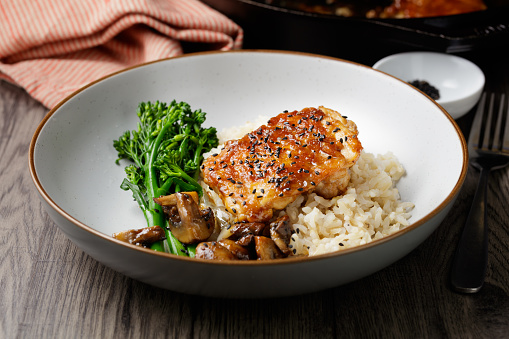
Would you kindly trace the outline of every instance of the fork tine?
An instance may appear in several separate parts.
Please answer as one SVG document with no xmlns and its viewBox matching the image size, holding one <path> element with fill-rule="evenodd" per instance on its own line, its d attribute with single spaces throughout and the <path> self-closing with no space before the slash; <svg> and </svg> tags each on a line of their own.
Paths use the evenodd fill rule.
<svg viewBox="0 0 509 339">
<path fill-rule="evenodd" d="M 486 107 L 487 93 L 484 91 L 479 101 L 472 125 L 469 136 L 469 142 L 468 140 L 469 145 L 475 148 L 481 148 L 482 146 L 484 135 L 484 130 L 483 121 L 484 113 L 486 110 L 485 105 Z"/>
<path fill-rule="evenodd" d="M 508 99 L 505 94 L 504 97 L 503 101 L 504 105 L 500 105 L 502 106 L 501 112 L 503 116 L 505 121 L 503 121 L 501 125 L 503 131 L 501 137 L 501 151 L 504 152 L 509 153 L 509 103 Z"/>
<path fill-rule="evenodd" d="M 495 108 L 493 111 L 496 116 L 495 132 L 493 140 L 493 144 L 491 148 L 498 151 L 502 151 L 505 131 L 506 118 L 505 109 L 505 94 L 503 93 L 498 97 L 500 98 L 495 97 L 495 103 L 494 101 Z"/>
<path fill-rule="evenodd" d="M 483 133 L 482 138 L 480 142 L 479 148 L 487 150 L 492 148 L 496 122 L 495 123 L 496 116 L 494 107 L 495 103 L 495 94 L 491 93 L 486 95 L 486 102 L 484 107 L 483 116 L 482 128 L 481 133 Z"/>
</svg>

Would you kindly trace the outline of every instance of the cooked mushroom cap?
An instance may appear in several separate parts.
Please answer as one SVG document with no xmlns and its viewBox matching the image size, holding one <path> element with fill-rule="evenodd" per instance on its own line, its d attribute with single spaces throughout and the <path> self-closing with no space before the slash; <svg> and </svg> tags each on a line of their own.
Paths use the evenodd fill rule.
<svg viewBox="0 0 509 339">
<path fill-rule="evenodd" d="M 286 214 L 270 224 L 270 234 L 271 238 L 282 252 L 287 255 L 291 254 L 291 250 L 288 246 L 290 243 L 291 236 L 293 232 L 293 229 L 289 222 L 289 218 Z"/>
<path fill-rule="evenodd" d="M 116 239 L 136 245 L 146 247 L 153 243 L 164 239 L 165 235 L 164 231 L 161 227 L 157 226 L 153 226 L 140 229 L 133 229 L 116 233 L 115 232 L 112 236 Z"/>
<path fill-rule="evenodd" d="M 207 208 L 200 210 L 198 204 L 191 193 L 185 192 L 178 192 L 170 196 L 154 199 L 154 201 L 163 203 L 163 210 L 167 215 L 169 219 L 169 225 L 171 233 L 180 241 L 185 244 L 189 244 L 201 242 L 209 238 L 214 230 L 215 222 L 214 215 L 211 209 Z M 174 202 L 174 206 L 169 204 Z"/>
<path fill-rule="evenodd" d="M 228 239 L 234 240 L 238 244 L 242 246 L 248 246 L 252 241 L 254 236 L 261 235 L 270 236 L 270 232 L 268 230 L 267 224 L 263 223 L 255 222 L 252 223 L 248 222 L 237 222 L 232 225 L 229 231 L 230 233 Z"/>
<path fill-rule="evenodd" d="M 267 226 L 268 225 L 264 223 L 254 222 L 239 222 L 233 224 L 230 230 L 231 236 L 228 238 L 232 239 L 237 240 L 246 236 L 255 236 L 259 235 L 270 236 Z"/>
<path fill-rule="evenodd" d="M 243 260 L 250 260 L 251 256 L 249 250 L 245 247 L 244 247 L 232 240 L 229 239 L 219 240 L 219 244 L 226 248 L 238 258 L 238 259 Z"/>
<path fill-rule="evenodd" d="M 196 253 L 195 257 L 199 259 L 218 260 L 238 260 L 237 256 L 232 253 L 229 249 L 223 246 L 217 242 L 214 241 L 210 242 L 203 242 L 199 244 L 196 248 Z"/>
<path fill-rule="evenodd" d="M 284 257 L 280 250 L 278 248 L 272 239 L 266 237 L 260 236 L 255 236 L 254 238 L 256 254 L 257 254 L 259 260 L 268 260 L 280 258 Z"/>
</svg>

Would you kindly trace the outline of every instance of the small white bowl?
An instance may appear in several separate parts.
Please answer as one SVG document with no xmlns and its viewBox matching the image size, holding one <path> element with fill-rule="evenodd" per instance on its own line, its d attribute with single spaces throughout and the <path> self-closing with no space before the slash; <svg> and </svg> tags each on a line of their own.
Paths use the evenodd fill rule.
<svg viewBox="0 0 509 339">
<path fill-rule="evenodd" d="M 472 109 L 479 99 L 485 83 L 485 77 L 481 69 L 476 65 L 470 61 L 454 55 L 434 52 L 406 52 L 388 56 L 380 60 L 373 65 L 373 68 L 382 71 L 398 78 L 404 81 L 409 82 L 416 80 L 424 80 L 439 90 L 440 94 L 440 98 L 436 100 L 454 119 L 461 117 Z"/>
</svg>

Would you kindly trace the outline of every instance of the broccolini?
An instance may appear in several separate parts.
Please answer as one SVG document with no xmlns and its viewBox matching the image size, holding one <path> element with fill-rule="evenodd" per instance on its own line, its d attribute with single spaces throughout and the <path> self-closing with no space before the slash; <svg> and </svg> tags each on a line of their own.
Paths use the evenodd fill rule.
<svg viewBox="0 0 509 339">
<path fill-rule="evenodd" d="M 202 189 L 198 182 L 199 174 L 199 167 L 203 159 L 202 155 L 218 145 L 218 141 L 216 129 L 212 127 L 207 128 L 201 127 L 206 118 L 206 113 L 200 110 L 193 111 L 188 103 L 182 102 L 178 103 L 174 100 L 170 105 L 158 101 L 154 103 L 148 102 L 141 102 L 136 110 L 139 120 L 137 130 L 127 131 L 117 140 L 113 140 L 113 145 L 118 153 L 117 165 L 122 158 L 134 162 L 125 167 L 126 176 L 120 187 L 125 190 L 131 190 L 134 198 L 143 212 L 149 227 L 158 225 L 164 229 L 169 252 L 178 255 L 188 255 L 193 256 L 193 249 L 179 242 L 168 230 L 167 221 L 159 205 L 154 202 L 153 198 L 181 191 L 197 191 L 201 197 Z M 164 252 L 164 245 L 160 242 L 152 245 L 152 249 Z"/>
</svg>

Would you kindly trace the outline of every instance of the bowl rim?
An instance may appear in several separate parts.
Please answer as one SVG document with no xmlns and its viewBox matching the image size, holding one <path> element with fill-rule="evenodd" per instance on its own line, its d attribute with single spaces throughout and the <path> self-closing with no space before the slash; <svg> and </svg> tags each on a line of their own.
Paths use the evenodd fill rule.
<svg viewBox="0 0 509 339">
<path fill-rule="evenodd" d="M 465 58 L 456 55 L 445 53 L 430 51 L 409 51 L 405 52 L 402 52 L 389 55 L 375 62 L 372 67 L 373 68 L 380 71 L 392 76 L 395 77 L 395 76 L 379 68 L 388 62 L 396 60 L 402 58 L 411 57 L 417 55 L 432 55 L 437 57 L 458 60 L 472 68 L 472 72 L 477 74 L 476 79 L 480 79 L 480 86 L 474 90 L 466 92 L 464 96 L 460 98 L 451 99 L 447 100 L 440 99 L 436 100 L 440 105 L 448 105 L 456 103 L 454 102 L 459 102 L 473 96 L 477 93 L 481 91 L 485 85 L 486 80 L 485 75 L 481 68 L 473 62 Z M 425 93 L 418 89 L 421 92 L 426 95 Z"/>
<path fill-rule="evenodd" d="M 366 244 L 339 251 L 312 256 L 300 256 L 263 261 L 255 260 L 222 261 L 210 260 L 199 260 L 195 258 L 185 257 L 163 252 L 159 252 L 124 242 L 96 230 L 71 216 L 53 200 L 43 187 L 39 179 L 35 166 L 35 147 L 42 130 L 51 117 L 68 101 L 86 89 L 118 74 L 149 65 L 175 59 L 195 57 L 205 57 L 209 55 L 228 54 L 267 54 L 290 55 L 325 59 L 352 64 L 386 74 L 369 66 L 340 58 L 304 52 L 263 49 L 245 49 L 241 50 L 219 51 L 210 51 L 190 53 L 168 58 L 156 60 L 128 67 L 104 76 L 78 89 L 63 99 L 52 108 L 40 122 L 33 135 L 29 147 L 28 158 L 29 171 L 34 184 L 42 199 L 55 211 L 62 217 L 75 226 L 90 234 L 117 245 L 147 254 L 155 255 L 168 260 L 179 260 L 199 264 L 227 266 L 256 266 L 279 265 L 291 265 L 301 263 L 310 263 L 314 261 L 324 260 L 347 255 L 357 252 L 363 251 L 400 237 L 421 226 L 441 212 L 456 196 L 461 188 L 466 177 L 468 166 L 468 153 L 465 139 L 459 127 L 451 116 L 438 104 L 429 98 L 442 112 L 453 126 L 460 141 L 463 154 L 462 168 L 458 179 L 452 190 L 443 201 L 430 212 L 420 219 L 399 231 L 383 238 L 374 240 Z M 400 81 L 411 87 L 413 87 L 398 78 L 388 75 Z"/>
</svg>

